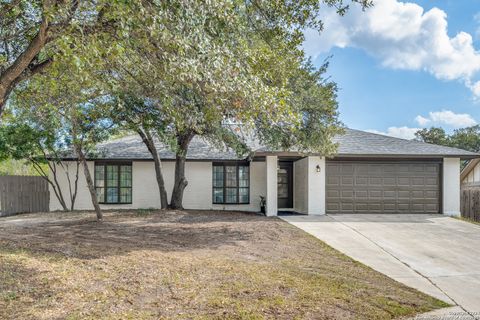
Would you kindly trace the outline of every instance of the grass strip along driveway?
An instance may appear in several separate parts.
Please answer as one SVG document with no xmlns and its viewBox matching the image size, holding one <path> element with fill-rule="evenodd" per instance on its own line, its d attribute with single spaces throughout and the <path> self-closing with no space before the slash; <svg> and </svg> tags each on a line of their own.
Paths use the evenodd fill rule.
<svg viewBox="0 0 480 320">
<path fill-rule="evenodd" d="M 142 211 L 107 212 L 103 223 L 96 223 L 91 212 L 30 214 L 0 219 L 0 319 L 160 319 L 164 318 L 239 319 L 388 319 L 403 316 L 408 316 L 446 306 L 442 302 L 396 282 L 334 250 L 319 240 L 276 218 L 269 218 L 239 212 L 181 211 Z"/>
</svg>

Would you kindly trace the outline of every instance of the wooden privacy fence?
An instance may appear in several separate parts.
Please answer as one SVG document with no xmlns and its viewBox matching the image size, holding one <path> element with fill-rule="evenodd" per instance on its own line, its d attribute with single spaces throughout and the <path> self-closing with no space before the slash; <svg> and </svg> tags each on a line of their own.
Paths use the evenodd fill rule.
<svg viewBox="0 0 480 320">
<path fill-rule="evenodd" d="M 49 210 L 49 190 L 47 181 L 41 177 L 37 176 L 0 176 L 0 216 L 12 215 L 17 213 L 36 212 L 44 212 Z"/>
<path fill-rule="evenodd" d="M 468 184 L 462 186 L 461 191 L 461 213 L 462 217 L 466 218 L 471 220 L 480 222 L 480 184 Z"/>
</svg>

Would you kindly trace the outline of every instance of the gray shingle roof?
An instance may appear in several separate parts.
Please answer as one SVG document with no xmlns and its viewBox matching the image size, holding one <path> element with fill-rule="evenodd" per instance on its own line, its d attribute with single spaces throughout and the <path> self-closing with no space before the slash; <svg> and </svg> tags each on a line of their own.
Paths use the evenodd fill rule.
<svg viewBox="0 0 480 320">
<path fill-rule="evenodd" d="M 122 138 L 112 140 L 99 144 L 95 153 L 95 158 L 104 159 L 152 159 L 152 156 L 138 135 L 130 135 Z M 223 150 L 212 145 L 206 141 L 198 137 L 194 137 L 191 141 L 187 155 L 187 159 L 196 160 L 210 159 L 227 160 L 235 160 L 239 159 L 235 152 L 231 150 Z M 157 141 L 155 142 L 156 147 L 161 159 L 169 160 L 170 159 L 175 159 L 175 153 L 171 151 L 168 147 Z"/>
<path fill-rule="evenodd" d="M 433 157 L 454 156 L 464 158 L 471 158 L 480 157 L 479 154 L 459 149 L 435 145 L 416 141 L 406 140 L 353 129 L 347 129 L 345 135 L 340 135 L 334 138 L 334 142 L 339 143 L 338 156 L 348 156 L 353 157 L 357 156 L 384 157 Z M 132 135 L 121 138 L 108 141 L 97 146 L 97 151 L 95 156 L 90 158 L 103 159 L 151 159 L 152 157 L 138 135 Z M 231 150 L 223 150 L 212 145 L 203 139 L 196 137 L 191 142 L 187 155 L 187 159 L 194 160 L 236 160 L 240 158 Z M 158 142 L 156 144 L 161 160 L 175 159 L 175 154 L 164 145 Z M 258 153 L 269 153 L 266 148 L 260 148 L 257 142 L 255 146 L 251 146 L 253 150 L 261 151 Z"/>
<path fill-rule="evenodd" d="M 401 139 L 374 133 L 351 129 L 347 129 L 345 134 L 334 138 L 335 142 L 339 143 L 338 156 L 361 156 L 365 155 L 378 156 L 447 156 L 472 157 L 480 157 L 480 154 L 467 151 L 460 149 L 436 145 L 417 141 Z"/>
</svg>

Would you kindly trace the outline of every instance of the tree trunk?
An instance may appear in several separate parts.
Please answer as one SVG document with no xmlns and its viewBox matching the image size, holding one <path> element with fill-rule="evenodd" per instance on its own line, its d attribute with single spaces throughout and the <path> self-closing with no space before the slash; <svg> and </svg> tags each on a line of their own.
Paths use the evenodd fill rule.
<svg viewBox="0 0 480 320">
<path fill-rule="evenodd" d="M 143 131 L 140 129 L 137 131 L 145 145 L 146 145 L 153 158 L 156 176 L 157 184 L 158 184 L 159 192 L 161 203 L 161 209 L 166 209 L 168 206 L 167 192 L 166 191 L 163 174 L 161 168 L 161 161 L 158 155 L 157 149 L 156 149 L 153 138 L 148 130 Z"/>
<path fill-rule="evenodd" d="M 175 168 L 175 176 L 174 187 L 172 193 L 170 208 L 174 209 L 183 209 L 183 199 L 184 189 L 187 187 L 188 183 L 185 176 L 185 164 L 188 147 L 194 135 L 193 133 L 189 132 L 188 133 L 177 135 L 177 146 Z"/>
<path fill-rule="evenodd" d="M 38 32 L 24 51 L 18 57 L 11 66 L 4 70 L 0 75 L 0 115 L 1 115 L 9 95 L 14 88 L 24 77 L 28 76 L 28 73 L 32 74 L 35 73 L 35 66 L 31 65 L 32 61 L 47 43 L 47 37 L 48 23 L 46 17 L 44 17 L 40 24 Z"/>
<path fill-rule="evenodd" d="M 69 166 L 67 163 L 66 167 L 62 165 L 63 170 L 64 169 L 65 173 L 69 186 L 70 206 L 70 211 L 73 211 L 74 209 L 78 189 L 79 171 L 80 161 L 77 160 L 75 163 L 76 169 L 75 174 L 75 178 L 72 191 L 72 182 L 70 176 L 69 170 Z"/>
<path fill-rule="evenodd" d="M 74 208 L 76 199 L 78 192 L 79 171 L 80 162 L 78 161 L 76 161 L 76 172 L 74 186 L 74 190 L 73 195 L 71 199 L 71 209 L 73 212 Z"/>
<path fill-rule="evenodd" d="M 47 181 L 47 183 L 51 186 L 54 193 L 57 199 L 62 207 L 63 211 L 69 211 L 69 210 L 65 202 L 62 191 L 58 182 L 58 180 L 56 176 L 57 172 L 56 171 L 56 166 L 54 162 L 52 166 L 49 161 L 48 163 L 47 161 L 51 174 L 52 173 L 53 177 L 53 181 L 49 178 L 49 174 L 43 170 L 41 166 L 37 161 L 33 159 L 29 159 L 31 164 L 40 176 Z"/>
<path fill-rule="evenodd" d="M 94 186 L 85 156 L 80 146 L 76 145 L 75 144 L 75 148 L 77 152 L 77 155 L 79 159 L 83 166 L 84 173 L 87 184 L 91 197 L 92 203 L 94 207 L 96 214 L 97 220 L 100 221 L 103 219 L 103 215 L 99 205 L 96 193 Z"/>
</svg>

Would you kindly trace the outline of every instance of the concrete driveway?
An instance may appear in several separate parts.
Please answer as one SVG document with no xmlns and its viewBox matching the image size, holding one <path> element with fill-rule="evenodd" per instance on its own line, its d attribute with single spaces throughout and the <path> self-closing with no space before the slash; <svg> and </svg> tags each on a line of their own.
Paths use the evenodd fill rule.
<svg viewBox="0 0 480 320">
<path fill-rule="evenodd" d="M 386 275 L 409 286 L 457 306 L 456 310 L 465 311 L 476 318 L 480 318 L 480 226 L 441 215 L 405 214 L 400 215 L 386 214 L 339 214 L 320 216 L 285 216 L 281 218 L 315 236 L 336 249 Z"/>
</svg>

